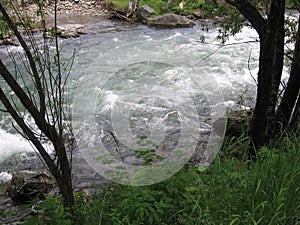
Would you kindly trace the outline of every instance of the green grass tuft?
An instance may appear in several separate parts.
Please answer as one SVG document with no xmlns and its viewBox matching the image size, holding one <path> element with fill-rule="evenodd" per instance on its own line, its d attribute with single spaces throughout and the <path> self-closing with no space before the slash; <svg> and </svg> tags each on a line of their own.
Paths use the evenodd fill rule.
<svg viewBox="0 0 300 225">
<path fill-rule="evenodd" d="M 260 149 L 256 162 L 248 162 L 229 153 L 235 146 L 241 147 L 245 140 L 241 139 L 229 142 L 224 148 L 223 153 L 215 159 L 213 163 L 205 170 L 192 167 L 186 167 L 166 181 L 153 185 L 142 187 L 125 186 L 116 184 L 108 185 L 101 195 L 88 197 L 76 194 L 76 204 L 73 224 L 83 224 L 90 225 L 99 224 L 136 225 L 145 224 L 200 225 L 215 224 L 219 225 L 238 224 L 261 224 L 265 225 L 290 224 L 296 225 L 300 223 L 300 137 L 294 136 L 282 140 L 280 146 Z M 47 224 L 47 218 L 53 224 L 55 219 L 60 220 L 65 217 L 62 213 L 59 217 L 53 214 L 53 204 L 45 205 L 45 213 L 40 220 Z M 60 213 L 61 211 L 60 204 L 56 203 Z"/>
</svg>

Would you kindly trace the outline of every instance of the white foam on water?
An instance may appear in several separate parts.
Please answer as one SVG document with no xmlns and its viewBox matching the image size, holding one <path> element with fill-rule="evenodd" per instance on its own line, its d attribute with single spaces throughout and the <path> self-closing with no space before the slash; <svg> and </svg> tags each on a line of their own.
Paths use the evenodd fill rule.
<svg viewBox="0 0 300 225">
<path fill-rule="evenodd" d="M 259 48 L 258 36 L 255 30 L 245 26 L 242 31 L 229 39 L 224 46 L 220 45 L 220 41 L 216 37 L 218 33 L 217 29 L 212 29 L 208 32 L 193 29 L 171 30 L 156 30 L 150 29 L 112 33 L 101 33 L 101 37 L 97 35 L 93 35 L 86 37 L 81 50 L 81 54 L 76 57 L 74 68 L 71 74 L 73 78 L 78 79 L 75 83 L 87 79 L 81 75 L 94 74 L 102 78 L 98 78 L 100 87 L 98 91 L 101 93 L 102 88 L 101 84 L 111 76 L 116 75 L 116 71 L 126 68 L 129 65 L 143 61 L 156 62 L 161 62 L 173 65 L 175 69 L 171 69 L 167 72 L 171 81 L 182 77 L 194 79 L 198 84 L 205 83 L 207 78 L 218 83 L 219 89 L 215 90 L 208 89 L 202 90 L 211 93 L 216 93 L 225 97 L 224 107 L 234 107 L 238 97 L 243 95 L 246 89 L 248 90 L 246 94 L 255 98 L 256 85 L 254 80 L 257 79 Z M 0 162 L 5 160 L 10 156 L 16 153 L 33 151 L 32 146 L 18 134 L 12 134 L 0 129 Z M 106 111 L 111 110 L 115 107 L 118 102 L 122 102 L 122 96 L 119 92 L 106 89 L 102 94 L 102 110 Z M 186 84 L 187 89 L 182 88 L 185 84 L 178 81 L 179 85 L 176 90 L 181 90 L 189 93 L 190 89 Z M 125 104 L 133 110 L 138 107 L 142 107 L 145 105 L 130 103 Z M 161 92 L 162 87 L 158 85 L 152 89 L 154 94 Z M 287 80 L 288 74 L 288 68 L 284 67 L 283 79 Z M 149 89 L 154 81 L 149 79 L 150 83 L 145 82 L 145 90 Z M 128 85 L 125 89 L 132 86 L 135 81 L 129 78 Z M 0 174 L 0 183 L 3 176 L 9 178 L 9 174 L 4 172 Z M 201 43 L 198 38 L 205 35 L 205 43 Z M 194 72 L 189 73 L 189 68 L 195 68 Z M 12 51 L 17 51 L 19 48 L 12 47 Z M 153 110 L 160 110 L 150 104 Z M 48 149 L 52 149 L 49 143 Z M 177 71 L 178 66 L 181 69 Z M 68 43 L 69 39 L 64 42 Z M 186 96 L 183 92 L 182 96 Z M 143 110 L 150 110 L 146 108 Z"/>
<path fill-rule="evenodd" d="M 0 172 L 0 184 L 9 182 L 12 178 L 12 175 L 10 173 L 4 172 Z"/>
<path fill-rule="evenodd" d="M 25 152 L 30 152 L 35 150 L 33 148 L 28 141 L 24 139 L 21 135 L 17 134 L 13 134 L 9 133 L 4 130 L 0 129 L 0 162 L 4 161 L 6 159 L 12 155 L 16 153 Z"/>
<path fill-rule="evenodd" d="M 119 96 L 115 94 L 111 91 L 106 91 L 105 96 L 104 102 L 104 106 L 103 106 L 102 110 L 105 111 L 112 109 L 114 107 L 115 103 L 119 98 Z"/>
</svg>

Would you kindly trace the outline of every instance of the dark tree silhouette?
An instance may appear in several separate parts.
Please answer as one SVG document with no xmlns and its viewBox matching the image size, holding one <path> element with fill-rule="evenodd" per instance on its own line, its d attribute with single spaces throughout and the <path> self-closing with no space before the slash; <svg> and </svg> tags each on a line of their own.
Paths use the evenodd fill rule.
<svg viewBox="0 0 300 225">
<path fill-rule="evenodd" d="M 18 23 L 22 28 L 24 33 L 20 33 L 16 24 L 8 14 L 3 4 L 0 1 L 0 11 L 4 20 L 19 42 L 24 52 L 25 58 L 22 62 L 16 62 L 11 58 L 14 64 L 15 71 L 10 71 L 1 58 L 0 61 L 0 75 L 9 87 L 15 94 L 16 98 L 12 98 L 0 87 L 0 100 L 5 109 L 1 110 L 9 113 L 18 126 L 17 130 L 33 144 L 53 176 L 56 180 L 61 193 L 64 199 L 64 205 L 71 208 L 74 204 L 71 175 L 71 167 L 67 153 L 68 146 L 70 143 L 65 140 L 65 132 L 71 132 L 65 124 L 65 115 L 64 106 L 65 102 L 64 91 L 65 82 L 67 78 L 63 76 L 60 60 L 60 54 L 58 44 L 57 35 L 54 41 L 56 50 L 54 54 L 50 52 L 46 39 L 40 49 L 26 23 L 18 16 Z M 35 128 L 24 119 L 24 110 L 19 108 L 17 101 L 22 104 L 25 110 L 34 119 Z M 54 155 L 48 153 L 42 143 L 45 139 L 49 140 L 52 144 L 54 151 Z M 22 63 L 26 65 L 27 71 L 20 72 L 19 67 Z M 28 79 L 25 82 L 23 73 L 27 73 Z M 30 81 L 31 85 L 26 83 Z M 17 15 L 21 12 L 16 12 Z M 37 93 L 36 96 L 32 93 Z"/>
<path fill-rule="evenodd" d="M 255 151 L 267 143 L 279 133 L 287 129 L 292 126 L 296 128 L 295 123 L 298 123 L 296 116 L 299 110 L 300 69 L 300 29 L 298 27 L 297 36 L 289 79 L 282 98 L 279 95 L 279 91 L 282 73 L 284 59 L 285 31 L 285 0 L 274 0 L 270 1 L 269 9 L 263 10 L 267 12 L 264 16 L 261 10 L 249 0 L 226 0 L 226 2 L 235 7 L 250 23 L 257 32 L 260 39 L 259 70 L 256 102 L 250 134 L 252 142 L 250 147 L 249 156 L 255 158 Z"/>
</svg>

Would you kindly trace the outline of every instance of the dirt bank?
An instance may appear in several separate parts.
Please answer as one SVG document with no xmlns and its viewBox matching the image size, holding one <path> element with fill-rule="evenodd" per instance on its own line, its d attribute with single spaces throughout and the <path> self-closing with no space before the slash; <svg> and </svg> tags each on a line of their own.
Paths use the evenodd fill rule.
<svg viewBox="0 0 300 225">
<path fill-rule="evenodd" d="M 106 18 L 108 13 L 104 1 L 98 0 L 58 0 L 57 5 L 57 11 L 58 25 L 69 24 L 84 24 L 93 21 L 101 19 Z M 54 26 L 54 15 L 55 5 L 53 0 L 49 0 L 45 2 L 44 9 L 46 17 L 46 21 L 49 26 Z M 26 12 L 29 16 L 33 18 L 34 22 L 37 27 L 41 24 L 41 17 L 37 16 L 38 6 L 35 4 L 27 4 L 25 8 Z"/>
</svg>

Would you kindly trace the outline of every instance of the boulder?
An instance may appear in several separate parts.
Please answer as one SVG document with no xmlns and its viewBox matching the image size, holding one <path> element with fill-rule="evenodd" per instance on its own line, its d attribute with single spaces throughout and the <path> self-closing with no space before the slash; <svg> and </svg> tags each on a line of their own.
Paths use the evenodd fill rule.
<svg viewBox="0 0 300 225">
<path fill-rule="evenodd" d="M 137 11 L 137 16 L 139 19 L 144 20 L 148 18 L 149 18 L 155 14 L 156 14 L 155 10 L 151 8 L 151 7 L 147 5 L 144 5 L 140 7 Z"/>
<path fill-rule="evenodd" d="M 84 26 L 80 24 L 64 24 L 66 25 L 57 26 L 57 35 L 62 38 L 74 38 L 78 37 L 82 34 L 86 34 L 83 31 Z M 54 35 L 54 27 L 53 27 L 48 30 L 47 35 L 49 37 L 53 37 Z"/>
<path fill-rule="evenodd" d="M 77 24 L 65 24 L 67 25 L 59 26 L 56 28 L 58 29 L 57 32 L 58 36 L 62 37 L 63 38 L 69 38 L 73 37 L 73 38 L 81 36 L 79 35 L 85 33 L 81 30 L 85 27 L 83 25 Z"/>
<path fill-rule="evenodd" d="M 242 134 L 246 134 L 249 132 L 250 126 L 250 122 L 253 114 L 253 110 L 251 109 L 247 110 L 238 110 L 228 113 L 227 118 L 226 136 L 233 137 L 238 137 L 242 135 Z"/>
<path fill-rule="evenodd" d="M 30 201 L 37 197 L 39 198 L 43 198 L 45 193 L 48 193 L 55 185 L 54 179 L 53 179 L 45 174 L 25 173 L 19 173 L 13 175 L 11 182 L 7 190 L 8 194 L 14 202 L 25 203 Z"/>
<path fill-rule="evenodd" d="M 146 23 L 150 26 L 162 28 L 173 28 L 188 27 L 192 27 L 196 24 L 194 22 L 186 17 L 171 13 L 172 14 L 166 14 L 159 16 L 151 18 L 146 19 Z"/>
<path fill-rule="evenodd" d="M 193 16 L 197 18 L 198 19 L 203 19 L 204 18 L 203 13 L 204 12 L 198 11 L 197 11 L 193 13 Z"/>
</svg>

